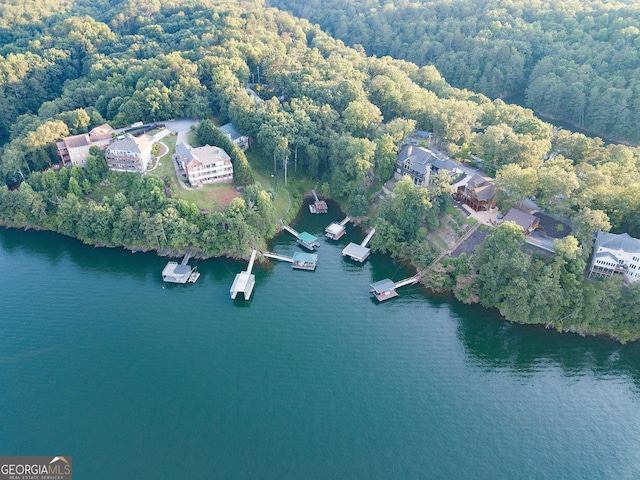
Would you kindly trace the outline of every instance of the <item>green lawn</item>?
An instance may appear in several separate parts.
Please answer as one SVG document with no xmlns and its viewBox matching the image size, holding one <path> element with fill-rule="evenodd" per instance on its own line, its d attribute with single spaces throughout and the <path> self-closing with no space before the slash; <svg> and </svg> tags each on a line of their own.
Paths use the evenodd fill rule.
<svg viewBox="0 0 640 480">
<path fill-rule="evenodd" d="M 160 143 L 162 143 L 168 147 L 168 152 L 160 158 L 160 164 L 151 174 L 155 175 L 161 178 L 171 177 L 171 187 L 177 187 L 177 183 L 176 179 L 175 170 L 173 166 L 171 157 L 174 152 L 177 138 L 175 134 L 170 134 L 162 139 Z"/>
<path fill-rule="evenodd" d="M 278 182 L 273 175 L 273 160 L 265 157 L 261 150 L 254 146 L 245 153 L 249 162 L 254 179 L 266 189 L 272 189 L 275 193 L 275 199 L 274 204 L 279 218 L 284 217 L 289 208 L 289 193 L 291 197 L 291 209 L 297 210 L 302 201 L 302 194 L 314 188 L 315 182 L 301 175 L 296 175 L 292 168 L 288 173 L 288 194 L 284 184 L 283 171 L 279 170 Z M 176 144 L 176 136 L 172 133 L 161 141 L 170 149 L 160 160 L 160 165 L 149 174 L 168 179 L 172 193 L 176 197 L 195 202 L 201 210 L 210 210 L 219 206 L 226 206 L 231 199 L 238 195 L 233 185 L 226 184 L 206 185 L 196 190 L 185 190 L 178 183 L 172 159 Z M 197 146 L 195 132 L 189 133 L 189 143 Z"/>
<path fill-rule="evenodd" d="M 279 218 L 284 217 L 289 207 L 289 196 L 284 185 L 284 174 L 281 168 L 278 172 L 279 177 L 277 183 L 273 173 L 273 158 L 268 158 L 255 146 L 245 152 L 255 181 L 260 183 L 265 189 L 272 189 L 277 194 L 274 203 Z M 302 201 L 302 194 L 314 188 L 315 182 L 312 181 L 300 174 L 296 175 L 291 166 L 287 173 L 288 190 L 291 197 L 292 209 L 297 209 Z"/>
</svg>

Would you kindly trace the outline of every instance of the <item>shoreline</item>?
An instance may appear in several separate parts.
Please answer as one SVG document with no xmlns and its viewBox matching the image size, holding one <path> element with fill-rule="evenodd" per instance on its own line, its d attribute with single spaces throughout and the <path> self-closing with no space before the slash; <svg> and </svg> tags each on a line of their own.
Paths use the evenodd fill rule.
<svg viewBox="0 0 640 480">
<path fill-rule="evenodd" d="M 420 280 L 420 285 L 431 295 L 435 297 L 445 297 L 449 300 L 468 305 L 479 305 L 484 309 L 494 311 L 502 320 L 511 324 L 541 327 L 547 330 L 552 330 L 558 333 L 565 334 L 569 333 L 578 335 L 582 337 L 605 338 L 612 340 L 620 344 L 639 342 L 640 338 L 633 339 L 623 343 L 619 336 L 612 332 L 600 331 L 589 333 L 581 329 L 579 324 L 566 328 L 559 329 L 550 327 L 544 323 L 528 323 L 509 320 L 495 307 L 483 307 L 480 301 L 468 303 L 463 302 L 455 297 L 453 290 L 444 289 L 440 290 L 426 285 Z M 18 226 L 10 225 L 5 222 L 0 222 L 0 227 L 7 229 L 28 231 L 32 230 L 52 233 L 82 242 L 84 245 L 115 250 L 120 249 L 134 253 L 145 253 L 154 252 L 160 258 L 178 258 L 184 256 L 184 250 L 166 249 L 162 250 L 137 246 L 109 246 L 102 244 L 87 243 L 76 237 L 72 237 L 56 231 L 33 225 L 24 225 Z M 221 255 L 208 256 L 197 252 L 191 256 L 198 260 L 204 260 L 222 258 L 240 261 L 248 261 L 249 255 L 245 254 L 237 255 L 229 251 Z M 408 258 L 399 258 L 389 255 L 389 257 L 395 261 L 408 264 L 418 273 L 422 270 Z M 370 217 L 354 217 L 353 224 L 358 228 L 362 229 Z M 295 222 L 304 211 L 305 202 L 304 201 L 291 222 Z M 330 199 L 340 210 L 341 214 L 346 215 L 339 202 Z M 259 264 L 269 263 L 266 258 L 259 256 L 257 260 Z M 274 236 L 281 232 L 283 228 L 278 228 Z M 274 238 L 268 238 L 267 242 Z"/>
</svg>

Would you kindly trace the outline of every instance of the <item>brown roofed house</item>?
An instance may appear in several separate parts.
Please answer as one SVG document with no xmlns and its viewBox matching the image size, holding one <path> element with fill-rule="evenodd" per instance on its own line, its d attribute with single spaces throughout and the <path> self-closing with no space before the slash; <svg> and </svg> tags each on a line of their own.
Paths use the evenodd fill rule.
<svg viewBox="0 0 640 480">
<path fill-rule="evenodd" d="M 456 199 L 464 202 L 476 211 L 486 211 L 494 207 L 493 202 L 495 194 L 495 187 L 492 178 L 475 174 L 466 184 L 459 186 L 455 196 Z"/>
<path fill-rule="evenodd" d="M 507 214 L 503 219 L 503 222 L 510 221 L 514 222 L 520 226 L 523 230 L 525 236 L 530 234 L 532 232 L 538 227 L 539 223 L 539 218 L 535 216 L 515 208 L 511 208 Z"/>
<path fill-rule="evenodd" d="M 111 143 L 113 130 L 109 124 L 103 124 L 93 129 L 87 134 L 74 135 L 66 137 L 56 144 L 60 156 L 63 164 L 70 164 L 76 166 L 84 166 L 89 153 L 90 146 L 98 146 L 102 151 Z"/>
</svg>

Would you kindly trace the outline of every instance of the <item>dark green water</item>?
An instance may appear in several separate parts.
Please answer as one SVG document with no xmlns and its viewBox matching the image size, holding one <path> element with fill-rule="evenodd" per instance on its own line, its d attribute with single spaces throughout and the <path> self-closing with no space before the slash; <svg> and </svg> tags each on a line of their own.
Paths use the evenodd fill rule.
<svg viewBox="0 0 640 480">
<path fill-rule="evenodd" d="M 640 346 L 621 346 L 605 339 L 588 339 L 505 323 L 488 311 L 432 296 L 415 287 L 401 288 L 399 297 L 379 305 L 368 298 L 368 284 L 388 276 L 398 281 L 412 272 L 384 257 L 372 256 L 364 266 L 343 261 L 339 251 L 350 240 L 361 241 L 363 234 L 353 229 L 335 246 L 322 241 L 317 272 L 292 271 L 288 263 L 256 267 L 257 283 L 251 302 L 231 302 L 228 288 L 244 264 L 225 260 L 199 261 L 200 279 L 194 286 L 164 286 L 159 275 L 166 260 L 153 255 L 93 248 L 46 232 L 0 231 L 0 455 L 72 455 L 76 479 L 396 479 L 639 478 L 640 470 Z M 304 215 L 295 227 L 319 235 L 333 217 Z M 298 250 L 291 235 L 278 236 L 271 249 L 286 255 Z"/>
</svg>

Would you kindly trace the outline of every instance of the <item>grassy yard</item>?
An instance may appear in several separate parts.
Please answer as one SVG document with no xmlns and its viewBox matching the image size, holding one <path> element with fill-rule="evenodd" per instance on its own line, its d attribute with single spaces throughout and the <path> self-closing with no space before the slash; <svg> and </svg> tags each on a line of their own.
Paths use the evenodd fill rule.
<svg viewBox="0 0 640 480">
<path fill-rule="evenodd" d="M 176 136 L 172 133 L 161 141 L 168 147 L 168 151 L 160 160 L 160 165 L 149 174 L 164 179 L 168 179 L 173 196 L 195 202 L 200 209 L 209 211 L 215 208 L 222 209 L 235 197 L 240 196 L 233 185 L 225 184 L 217 184 L 205 185 L 201 188 L 196 190 L 186 190 L 179 185 L 172 159 L 176 144 Z M 277 182 L 273 174 L 273 166 L 272 159 L 267 159 L 256 146 L 246 152 L 252 173 L 256 182 L 260 183 L 265 189 L 272 189 L 275 193 L 275 199 L 274 204 L 279 218 L 284 217 L 290 207 L 289 195 L 284 185 L 283 172 L 279 169 Z M 290 170 L 288 174 L 288 189 L 291 196 L 292 208 L 297 209 L 301 202 L 303 192 L 313 189 L 316 183 Z M 189 133 L 189 142 L 193 145 L 197 145 L 194 131 Z"/>
<path fill-rule="evenodd" d="M 284 174 L 282 170 L 278 170 L 278 179 L 273 175 L 273 159 L 265 157 L 263 153 L 254 146 L 245 152 L 249 162 L 254 179 L 267 189 L 272 189 L 276 194 L 274 203 L 279 218 L 284 217 L 289 207 L 289 196 L 284 185 Z M 297 208 L 301 202 L 303 193 L 314 188 L 315 182 L 299 174 L 295 174 L 293 168 L 289 167 L 287 174 L 288 191 L 291 196 L 292 208 Z"/>
<path fill-rule="evenodd" d="M 195 190 L 187 190 L 181 187 L 178 182 L 174 165 L 171 157 L 174 152 L 176 144 L 176 135 L 170 134 L 161 141 L 168 147 L 168 151 L 160 160 L 160 164 L 151 174 L 163 179 L 168 179 L 173 196 L 191 201 L 197 204 L 200 209 L 209 211 L 213 209 L 218 209 L 227 205 L 234 198 L 239 195 L 232 184 L 224 184 L 206 185 L 199 189 Z"/>
</svg>

